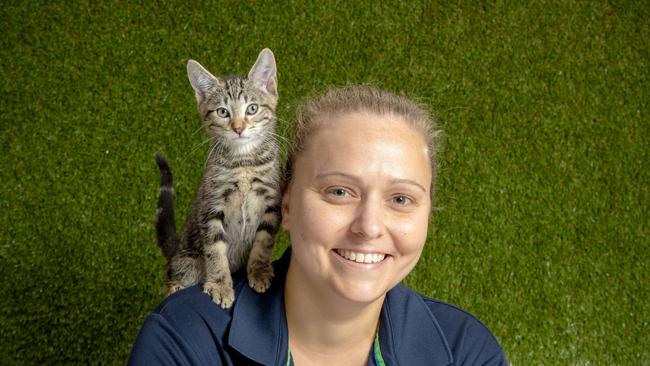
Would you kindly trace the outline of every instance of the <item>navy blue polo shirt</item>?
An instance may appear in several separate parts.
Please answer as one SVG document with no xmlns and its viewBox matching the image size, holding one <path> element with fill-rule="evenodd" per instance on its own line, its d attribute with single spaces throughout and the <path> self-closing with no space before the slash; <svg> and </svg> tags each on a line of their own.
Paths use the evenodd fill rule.
<svg viewBox="0 0 650 366">
<path fill-rule="evenodd" d="M 264 294 L 258 294 L 248 286 L 244 272 L 240 271 L 233 276 L 236 298 L 234 305 L 229 309 L 224 309 L 213 303 L 209 296 L 203 293 L 200 286 L 189 287 L 168 297 L 146 319 L 133 347 L 128 365 L 288 365 L 288 331 L 284 307 L 283 290 L 291 252 L 289 248 L 280 259 L 274 263 L 275 277 L 271 286 Z M 504 352 L 491 332 L 474 316 L 458 308 L 440 301 L 425 297 L 399 284 L 388 292 L 381 311 L 378 340 L 381 356 L 386 365 L 507 365 Z M 373 349 L 369 351 L 369 365 L 376 365 Z"/>
</svg>

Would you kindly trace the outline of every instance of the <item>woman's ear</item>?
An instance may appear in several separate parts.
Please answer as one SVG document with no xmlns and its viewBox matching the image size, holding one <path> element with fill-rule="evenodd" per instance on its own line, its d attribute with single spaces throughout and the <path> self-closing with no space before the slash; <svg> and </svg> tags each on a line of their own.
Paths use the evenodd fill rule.
<svg viewBox="0 0 650 366">
<path fill-rule="evenodd" d="M 289 205 L 290 187 L 288 187 L 283 194 L 282 198 L 281 207 L 282 218 L 281 225 L 284 230 L 288 231 L 289 229 Z"/>
</svg>

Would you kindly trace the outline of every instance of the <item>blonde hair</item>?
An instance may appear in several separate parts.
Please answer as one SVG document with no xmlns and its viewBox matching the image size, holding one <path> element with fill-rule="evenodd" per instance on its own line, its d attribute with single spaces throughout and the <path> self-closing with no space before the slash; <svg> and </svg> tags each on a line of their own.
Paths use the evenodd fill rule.
<svg viewBox="0 0 650 366">
<path fill-rule="evenodd" d="M 379 115 L 389 115 L 400 117 L 406 123 L 420 133 L 426 142 L 430 159 L 432 172 L 431 194 L 433 195 L 437 170 L 436 154 L 438 146 L 434 118 L 425 108 L 406 98 L 368 85 L 356 85 L 339 88 L 332 88 L 322 95 L 305 101 L 299 108 L 297 112 L 296 125 L 293 139 L 289 144 L 287 160 L 284 177 L 283 192 L 291 182 L 295 158 L 306 148 L 309 138 L 334 117 L 350 113 L 361 112 L 367 112 Z"/>
</svg>

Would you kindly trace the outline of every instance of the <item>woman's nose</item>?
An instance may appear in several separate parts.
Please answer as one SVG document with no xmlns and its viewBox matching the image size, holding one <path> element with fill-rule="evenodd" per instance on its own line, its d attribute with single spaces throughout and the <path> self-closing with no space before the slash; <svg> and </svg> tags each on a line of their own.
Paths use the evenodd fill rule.
<svg viewBox="0 0 650 366">
<path fill-rule="evenodd" d="M 382 209 L 380 200 L 372 199 L 364 199 L 359 206 L 351 226 L 351 231 L 356 235 L 368 240 L 375 239 L 382 236 L 384 232 L 384 227 Z"/>
</svg>

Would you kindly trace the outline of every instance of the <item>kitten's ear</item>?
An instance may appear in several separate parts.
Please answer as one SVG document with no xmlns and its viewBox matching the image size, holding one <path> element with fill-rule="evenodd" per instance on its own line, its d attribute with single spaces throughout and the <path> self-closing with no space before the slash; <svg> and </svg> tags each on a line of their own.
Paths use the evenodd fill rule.
<svg viewBox="0 0 650 366">
<path fill-rule="evenodd" d="M 254 85 L 265 90 L 276 97 L 278 96 L 277 91 L 276 66 L 274 56 L 271 50 L 265 47 L 259 54 L 256 62 L 248 74 L 248 79 L 252 81 Z"/>
<path fill-rule="evenodd" d="M 211 87 L 217 84 L 221 84 L 222 82 L 199 64 L 198 62 L 190 59 L 187 64 L 187 68 L 188 78 L 195 92 L 197 103 L 200 104 L 204 101 Z"/>
</svg>

